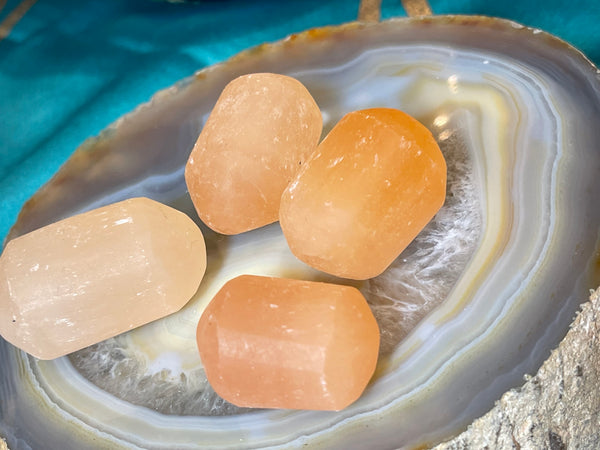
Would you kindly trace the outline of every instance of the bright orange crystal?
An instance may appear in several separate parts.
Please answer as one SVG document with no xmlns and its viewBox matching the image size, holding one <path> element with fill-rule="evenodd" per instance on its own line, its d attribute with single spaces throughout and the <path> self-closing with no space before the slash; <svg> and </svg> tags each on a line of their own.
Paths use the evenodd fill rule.
<svg viewBox="0 0 600 450">
<path fill-rule="evenodd" d="M 307 156 L 316 148 L 322 129 L 322 118 L 319 108 L 308 91 L 298 80 L 282 75 L 262 73 L 243 76 L 234 80 L 225 87 L 206 123 L 189 158 L 185 171 L 185 178 L 192 200 L 201 219 L 215 231 L 225 234 L 237 234 L 277 221 L 281 194 Z"/>
<path fill-rule="evenodd" d="M 187 303 L 197 290 L 206 268 L 206 254 L 203 236 L 196 224 L 184 214 L 160 203 L 144 198 L 137 198 L 117 203 L 63 220 L 14 239 L 8 243 L 0 259 L 0 333 L 7 341 L 41 359 L 52 359 L 85 347 L 175 312 Z"/>
<path fill-rule="evenodd" d="M 353 112 L 344 116 L 317 148 L 282 195 L 280 210 L 280 223 L 290 248 L 298 258 L 313 267 L 331 274 L 352 279 L 366 279 L 380 274 L 408 245 L 444 204 L 446 187 L 446 162 L 436 142 L 429 131 L 415 119 L 398 110 L 381 108 Z"/>
<path fill-rule="evenodd" d="M 221 397 L 236 405 L 246 407 L 327 410 L 340 410 L 353 402 L 360 396 L 374 372 L 379 349 L 379 329 L 370 309 L 361 293 L 352 287 L 304 281 L 244 275 L 227 282 L 216 295 L 202 315 L 197 330 L 197 337 L 200 354 L 210 384 Z"/>
</svg>

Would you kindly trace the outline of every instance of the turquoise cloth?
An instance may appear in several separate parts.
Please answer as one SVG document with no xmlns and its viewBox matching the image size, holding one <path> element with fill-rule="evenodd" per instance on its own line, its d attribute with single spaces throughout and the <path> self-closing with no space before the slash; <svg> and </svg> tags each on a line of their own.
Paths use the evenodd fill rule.
<svg viewBox="0 0 600 450">
<path fill-rule="evenodd" d="M 201 68 L 223 60 L 248 47 L 283 38 L 291 33 L 319 26 L 344 23 L 356 19 L 359 0 L 318 0 L 266 1 L 216 0 L 187 3 L 169 3 L 147 0 L 98 0 L 75 2 L 68 0 L 0 0 L 0 33 L 10 27 L 10 33 L 0 41 L 0 243 L 4 240 L 23 203 L 50 178 L 83 140 L 96 134 L 119 117 L 149 99 L 152 94 Z M 599 1 L 529 0 L 510 2 L 482 0 L 430 0 L 433 11 L 438 14 L 448 13 L 490 15 L 508 18 L 555 34 L 582 50 L 596 64 L 600 63 L 600 5 Z M 383 18 L 405 15 L 398 0 L 383 0 Z M 9 22 L 30 3 L 34 5 L 11 27 Z"/>
</svg>

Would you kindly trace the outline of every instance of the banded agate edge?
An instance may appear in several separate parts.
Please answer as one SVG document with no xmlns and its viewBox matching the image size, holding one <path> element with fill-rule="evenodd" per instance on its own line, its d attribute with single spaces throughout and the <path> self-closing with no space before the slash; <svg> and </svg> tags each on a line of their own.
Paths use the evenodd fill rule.
<svg viewBox="0 0 600 450">
<path fill-rule="evenodd" d="M 463 174 L 467 184 L 456 181 L 456 196 L 471 199 L 471 208 L 447 210 L 409 253 L 416 261 L 425 257 L 418 250 L 443 239 L 442 251 L 457 244 L 459 257 L 441 260 L 407 274 L 404 254 L 380 279 L 360 286 L 371 297 L 389 297 L 389 292 L 416 292 L 424 300 L 413 317 L 409 305 L 392 305 L 396 312 L 405 306 L 405 324 L 396 324 L 374 381 L 359 401 L 340 413 L 257 411 L 217 417 L 168 415 L 124 401 L 88 382 L 66 357 L 49 363 L 32 359 L 1 342 L 0 357 L 8 363 L 0 373 L 2 396 L 0 431 L 16 449 L 24 442 L 62 444 L 71 438 L 77 448 L 93 447 L 99 442 L 115 448 L 192 448 L 201 445 L 220 448 L 299 447 L 305 444 L 359 449 L 368 446 L 408 448 L 434 444 L 457 433 L 476 417 L 488 410 L 504 391 L 521 383 L 525 373 L 534 373 L 564 335 L 580 303 L 600 281 L 599 244 L 600 132 L 593 119 L 600 116 L 600 83 L 597 70 L 578 51 L 544 33 L 497 19 L 465 17 L 437 17 L 419 20 L 395 20 L 368 26 L 355 24 L 306 32 L 281 42 L 255 49 L 207 70 L 162 93 L 79 150 L 55 178 L 26 205 L 12 236 L 74 213 L 134 195 L 145 195 L 186 209 L 183 167 L 191 146 L 220 90 L 232 78 L 245 72 L 272 71 L 296 76 L 307 86 L 323 110 L 326 131 L 347 111 L 376 106 L 398 107 L 423 121 L 438 139 L 443 151 L 463 156 L 455 158 L 455 174 Z M 264 258 L 244 263 L 231 260 L 231 249 L 250 249 L 244 237 L 225 244 L 215 238 L 212 247 L 229 272 L 206 272 L 211 286 L 175 319 L 176 323 L 194 322 L 214 286 L 241 271 L 280 275 L 283 260 L 286 271 L 305 278 L 319 276 L 287 258 L 275 225 L 252 237 L 266 249 Z M 165 321 L 122 338 L 142 349 L 143 334 L 170 333 L 179 326 Z M 440 269 L 458 272 L 458 279 L 439 279 Z M 19 420 L 27 424 L 28 431 L 14 429 Z M 157 118 L 159 126 L 151 130 L 146 125 Z M 110 170 L 116 163 L 124 170 L 118 173 Z M 385 310 L 378 318 L 388 320 Z M 93 163 L 96 171 L 85 171 Z"/>
</svg>

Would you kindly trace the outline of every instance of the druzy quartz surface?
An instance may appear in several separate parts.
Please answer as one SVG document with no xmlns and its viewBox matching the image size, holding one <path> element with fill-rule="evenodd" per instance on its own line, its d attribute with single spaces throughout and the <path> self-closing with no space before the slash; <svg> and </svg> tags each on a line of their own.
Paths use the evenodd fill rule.
<svg viewBox="0 0 600 450">
<path fill-rule="evenodd" d="M 221 397 L 240 407 L 324 410 L 341 410 L 356 400 L 363 391 L 374 372 L 379 350 L 380 334 L 377 323 L 363 295 L 355 287 L 290 279 L 244 275 L 228 281 L 219 291 L 205 310 L 198 324 L 197 337 L 199 351 L 210 384 Z"/>
<path fill-rule="evenodd" d="M 202 232 L 188 216 L 170 207 L 146 198 L 134 198 L 103 207 L 59 221 L 10 241 L 0 257 L 0 336 L 39 359 L 50 359 L 60 357 L 178 311 L 189 301 L 197 290 L 206 268 L 206 250 Z"/>
<path fill-rule="evenodd" d="M 354 283 L 368 300 L 381 330 L 380 358 L 373 380 L 358 400 L 340 412 L 240 409 L 221 399 L 209 388 L 195 343 L 196 324 L 206 306 L 226 281 L 244 273 L 349 284 L 308 268 L 292 255 L 277 224 L 231 237 L 204 229 L 209 257 L 206 275 L 196 296 L 178 313 L 54 361 L 38 361 L 0 340 L 0 384 L 9 401 L 0 403 L 0 432 L 11 448 L 196 448 L 199 442 L 210 448 L 373 448 L 424 448 L 451 437 L 488 410 L 507 389 L 522 384 L 524 373 L 534 373 L 564 335 L 581 302 L 600 284 L 598 238 L 600 177 L 599 128 L 592 119 L 600 114 L 600 88 L 596 69 L 580 53 L 548 34 L 499 19 L 445 16 L 314 30 L 247 52 L 166 90 L 78 151 L 55 179 L 24 208 L 10 238 L 70 215 L 132 196 L 150 196 L 193 215 L 194 208 L 187 193 L 182 171 L 205 120 L 225 85 L 242 74 L 260 72 L 283 73 L 301 80 L 321 107 L 326 133 L 348 112 L 375 107 L 398 108 L 416 118 L 432 132 L 447 162 L 448 179 L 445 205 L 407 248 L 380 277 Z"/>
</svg>

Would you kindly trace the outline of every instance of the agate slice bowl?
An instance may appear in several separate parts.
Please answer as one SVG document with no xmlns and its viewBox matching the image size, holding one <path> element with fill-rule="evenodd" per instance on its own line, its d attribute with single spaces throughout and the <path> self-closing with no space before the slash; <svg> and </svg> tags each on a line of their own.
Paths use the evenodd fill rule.
<svg viewBox="0 0 600 450">
<path fill-rule="evenodd" d="M 410 246 L 381 277 L 356 284 L 370 301 L 382 332 L 381 356 L 375 376 L 359 401 L 340 412 L 241 410 L 219 399 L 207 384 L 194 343 L 195 325 L 205 305 L 225 281 L 243 273 L 332 280 L 293 259 L 277 224 L 234 237 L 219 236 L 205 228 L 209 263 L 205 279 L 193 300 L 180 313 L 54 361 L 39 361 L 0 341 L 0 433 L 12 448 L 303 448 L 412 448 L 432 445 L 456 434 L 491 407 L 504 391 L 522 383 L 524 375 L 534 373 L 563 337 L 581 302 L 600 284 L 599 232 L 600 216 L 600 83 L 597 69 L 578 51 L 550 35 L 503 20 L 478 17 L 443 16 L 316 29 L 249 50 L 222 64 L 207 69 L 161 93 L 79 148 L 55 177 L 26 204 L 9 238 L 70 215 L 132 196 L 147 196 L 174 206 L 195 217 L 182 177 L 185 161 L 221 89 L 234 77 L 249 72 L 286 73 L 303 81 L 322 109 L 326 133 L 345 112 L 370 107 L 395 107 L 420 119 L 435 135 L 448 162 L 448 194 L 444 208 Z"/>
</svg>

